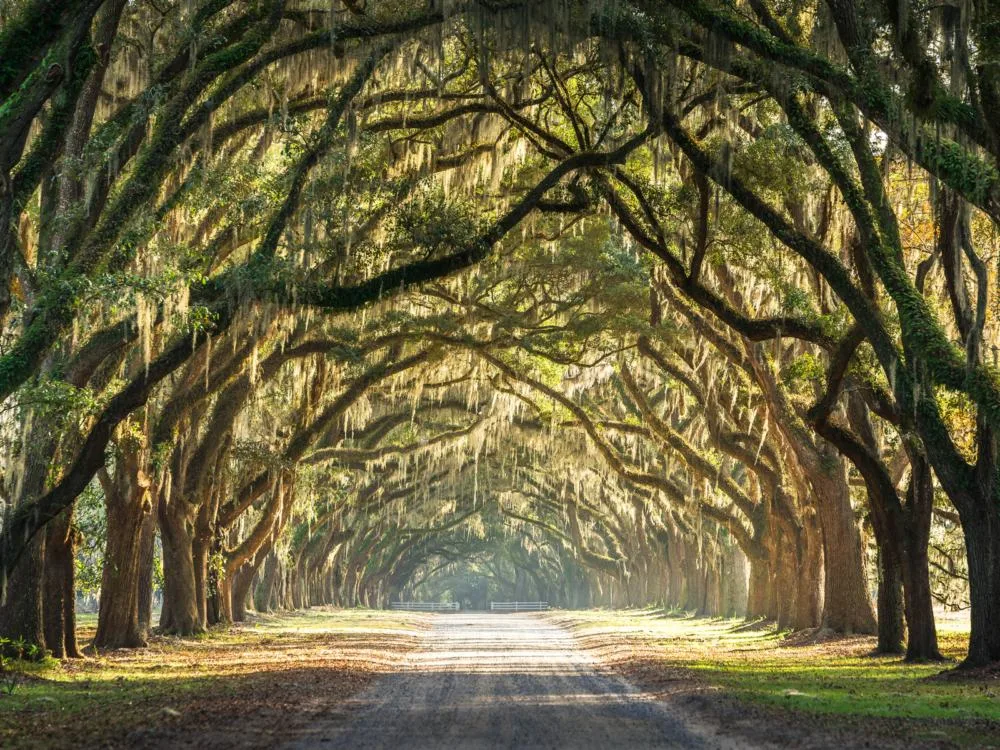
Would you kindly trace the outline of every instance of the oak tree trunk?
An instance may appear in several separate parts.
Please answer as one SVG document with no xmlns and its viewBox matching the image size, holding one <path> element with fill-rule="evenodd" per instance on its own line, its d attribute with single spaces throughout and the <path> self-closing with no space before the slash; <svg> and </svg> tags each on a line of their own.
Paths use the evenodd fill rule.
<svg viewBox="0 0 1000 750">
<path fill-rule="evenodd" d="M 175 499 L 171 504 L 160 503 L 160 526 L 163 555 L 164 595 L 164 605 L 161 613 L 160 626 L 164 633 L 179 635 L 193 635 L 204 631 L 205 625 L 201 615 L 205 604 L 199 604 L 199 592 L 194 555 L 194 528 L 192 514 L 185 508 L 174 507 L 179 501 Z"/>
<path fill-rule="evenodd" d="M 1000 661 L 1000 510 L 982 509 L 980 523 L 968 523 L 963 518 L 963 531 L 967 549 L 971 613 L 971 625 L 969 651 L 963 667 L 976 667 Z"/>
<path fill-rule="evenodd" d="M 824 570 L 824 602 L 823 625 L 833 631 L 849 634 L 875 634 L 877 629 L 872 603 L 868 594 L 860 532 L 853 513 L 846 479 L 840 475 L 843 471 L 841 459 L 837 459 L 837 476 L 812 480 L 818 496 L 818 513 L 822 530 Z"/>
<path fill-rule="evenodd" d="M 923 455 L 912 455 L 911 460 L 911 478 L 907 496 L 907 502 L 902 514 L 903 537 L 901 543 L 903 563 L 901 572 L 903 580 L 907 634 L 906 660 L 911 661 L 938 660 L 942 658 L 938 648 L 931 590 L 928 552 L 933 506 L 934 489 L 930 467 Z"/>
<path fill-rule="evenodd" d="M 149 479 L 141 469 L 139 456 L 119 456 L 113 481 L 105 480 L 107 528 L 107 542 L 103 568 L 97 632 L 94 643 L 99 648 L 136 648 L 146 646 L 146 632 L 140 622 L 140 594 L 142 530 L 152 512 Z"/>
<path fill-rule="evenodd" d="M 43 596 L 43 616 L 46 645 L 56 658 L 77 658 L 81 657 L 76 637 L 75 606 L 75 581 L 74 558 L 76 533 L 72 525 L 72 506 L 46 526 Z"/>
<path fill-rule="evenodd" d="M 156 515 L 151 512 L 146 514 L 140 534 L 139 559 L 138 604 L 138 617 L 140 632 L 147 637 L 152 627 L 153 595 L 153 574 L 156 552 Z"/>
<path fill-rule="evenodd" d="M 44 574 L 45 533 L 38 533 L 30 542 L 18 561 L 8 582 L 4 600 L 0 605 L 0 636 L 14 641 L 23 640 L 25 644 L 37 646 L 42 653 L 46 646 L 43 619 L 43 606 L 42 585 Z"/>
<path fill-rule="evenodd" d="M 902 567 L 894 551 L 888 548 L 894 543 L 882 539 L 878 552 L 878 585 L 877 598 L 878 628 L 876 652 L 884 654 L 896 654 L 903 653 L 903 638 L 904 634 L 903 615 Z"/>
</svg>

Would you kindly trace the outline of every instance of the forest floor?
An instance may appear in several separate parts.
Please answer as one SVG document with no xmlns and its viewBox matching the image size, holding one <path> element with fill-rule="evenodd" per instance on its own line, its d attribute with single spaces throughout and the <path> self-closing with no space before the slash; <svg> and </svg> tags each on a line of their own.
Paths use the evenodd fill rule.
<svg viewBox="0 0 1000 750">
<path fill-rule="evenodd" d="M 249 624 L 212 630 L 199 638 L 153 638 L 148 649 L 92 654 L 85 659 L 37 664 L 11 695 L 0 690 L 0 748 L 264 748 L 288 743 L 300 747 L 414 746 L 438 747 L 444 737 L 452 747 L 526 747 L 530 735 L 547 746 L 598 747 L 609 737 L 633 737 L 642 746 L 668 746 L 840 748 L 851 747 L 1000 748 L 1000 674 L 958 679 L 953 662 L 909 666 L 897 658 L 869 656 L 875 642 L 869 637 L 833 638 L 818 634 L 783 634 L 737 621 L 698 619 L 654 611 L 559 611 L 541 615 L 437 615 L 321 608 L 298 613 L 255 617 Z M 940 625 L 941 649 L 954 660 L 963 654 L 968 634 L 946 622 Z M 81 644 L 93 635 L 93 622 L 84 618 Z"/>
<path fill-rule="evenodd" d="M 624 673 L 638 687 L 681 712 L 749 744 L 804 748 L 887 747 L 910 748 L 1000 748 L 1000 673 L 965 675 L 952 669 L 967 649 L 968 627 L 951 619 L 939 622 L 939 642 L 948 662 L 910 665 L 898 657 L 872 657 L 875 641 L 872 637 L 836 637 L 822 633 L 777 634 L 772 627 L 753 627 L 740 620 L 704 619 L 652 610 L 610 611 L 553 611 L 546 618 L 573 631 L 579 645 L 613 670 Z"/>
<path fill-rule="evenodd" d="M 415 647 L 433 618 L 422 614 L 317 608 L 303 612 L 256 616 L 245 625 L 214 629 L 198 638 L 153 638 L 148 649 L 115 651 L 61 663 L 50 660 L 38 666 L 10 695 L 0 691 L 0 749 L 160 748 L 191 747 L 223 749 L 270 746 L 309 727 L 319 715 L 327 718 L 343 709 L 344 701 L 369 685 L 377 676 L 397 670 L 406 653 Z M 85 617 L 79 638 L 82 645 L 93 636 L 93 627 Z"/>
</svg>

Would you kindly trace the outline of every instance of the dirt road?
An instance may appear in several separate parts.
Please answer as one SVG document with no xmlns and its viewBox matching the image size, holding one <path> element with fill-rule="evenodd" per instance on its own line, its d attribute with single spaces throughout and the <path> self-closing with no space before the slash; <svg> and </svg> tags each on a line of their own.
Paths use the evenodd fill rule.
<svg viewBox="0 0 1000 750">
<path fill-rule="evenodd" d="M 319 721 L 309 733 L 288 747 L 300 750 L 319 748 L 329 749 L 452 748 L 462 750 L 484 748 L 695 748 L 719 746 L 717 742 L 699 736 L 663 704 L 647 699 L 628 683 L 600 671 L 594 660 L 576 646 L 571 634 L 535 615 L 456 614 L 438 616 L 422 647 L 409 656 L 404 669 L 383 678 L 353 700 L 347 714 Z"/>
</svg>

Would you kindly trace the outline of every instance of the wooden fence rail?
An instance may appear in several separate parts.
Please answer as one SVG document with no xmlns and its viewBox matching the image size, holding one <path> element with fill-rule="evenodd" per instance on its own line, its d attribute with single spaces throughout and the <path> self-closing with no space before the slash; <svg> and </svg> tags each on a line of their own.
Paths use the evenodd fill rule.
<svg viewBox="0 0 1000 750">
<path fill-rule="evenodd" d="M 390 602 L 390 609 L 394 610 L 417 611 L 429 611 L 433 612 L 440 611 L 459 611 L 460 607 L 459 603 L 455 602 Z"/>
<path fill-rule="evenodd" d="M 490 607 L 491 611 L 511 612 L 532 611 L 544 611 L 549 609 L 548 602 L 514 602 L 491 602 Z"/>
</svg>

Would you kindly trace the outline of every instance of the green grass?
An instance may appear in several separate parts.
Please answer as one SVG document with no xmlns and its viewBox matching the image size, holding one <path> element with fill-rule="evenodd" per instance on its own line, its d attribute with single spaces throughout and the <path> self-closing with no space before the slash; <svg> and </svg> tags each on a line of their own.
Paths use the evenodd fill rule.
<svg viewBox="0 0 1000 750">
<path fill-rule="evenodd" d="M 214 629 L 199 639 L 157 638 L 148 649 L 108 653 L 60 663 L 52 660 L 25 666 L 31 678 L 11 696 L 0 695 L 0 747 L 39 748 L 61 747 L 52 738 L 69 737 L 85 744 L 144 728 L 191 722 L 188 717 L 209 704 L 217 714 L 201 719 L 214 725 L 223 717 L 253 716 L 267 710 L 301 711 L 301 698 L 351 688 L 350 680 L 393 667 L 393 654 L 426 626 L 427 618 L 403 612 L 316 609 L 304 612 L 261 616 L 245 626 Z M 826 717 L 827 721 L 849 721 L 863 729 L 868 721 L 915 738 L 947 737 L 952 743 L 982 746 L 986 735 L 1000 736 L 1000 681 L 930 680 L 964 655 L 968 634 L 951 622 L 942 623 L 939 634 L 942 650 L 952 661 L 941 664 L 907 664 L 898 657 L 870 657 L 875 641 L 867 636 L 792 645 L 786 634 L 767 628 L 747 628 L 742 621 L 701 619 L 649 610 L 554 612 L 549 616 L 574 629 L 584 643 L 612 661 L 636 660 L 655 665 L 654 671 L 715 686 L 736 699 L 781 717 Z M 96 622 L 81 616 L 81 642 L 91 636 Z"/>
<path fill-rule="evenodd" d="M 941 671 L 940 666 L 902 665 L 896 660 L 877 658 L 855 659 L 839 657 L 830 657 L 805 664 L 788 665 L 777 662 L 755 664 L 696 662 L 690 666 L 710 681 L 750 700 L 809 711 L 837 714 L 851 714 L 891 718 L 938 719 L 965 719 L 977 717 L 1000 722 L 1000 688 L 983 684 L 953 683 L 926 680 Z"/>
<path fill-rule="evenodd" d="M 153 638 L 149 648 L 94 654 L 91 650 L 85 659 L 21 664 L 26 679 L 12 695 L 0 694 L 0 748 L 52 748 L 114 744 L 125 747 L 130 732 L 206 725 L 211 728 L 226 722 L 241 722 L 278 712 L 278 721 L 318 694 L 334 702 L 362 687 L 373 674 L 392 668 L 397 657 L 427 624 L 418 614 L 363 610 L 314 609 L 300 612 L 258 616 L 250 623 L 233 627 L 215 628 L 196 638 Z M 84 615 L 78 622 L 82 646 L 92 637 L 96 621 Z"/>
<path fill-rule="evenodd" d="M 940 649 L 949 659 L 948 663 L 908 664 L 899 657 L 873 657 L 874 638 L 854 637 L 795 645 L 773 629 L 747 629 L 742 621 L 665 615 L 652 609 L 622 612 L 561 613 L 581 636 L 597 639 L 615 634 L 644 657 L 651 655 L 667 667 L 679 667 L 745 701 L 811 713 L 931 721 L 985 720 L 1000 723 L 1000 685 L 996 680 L 968 681 L 929 679 L 945 670 L 952 669 L 967 648 L 967 632 L 948 621 L 939 630 Z"/>
</svg>

